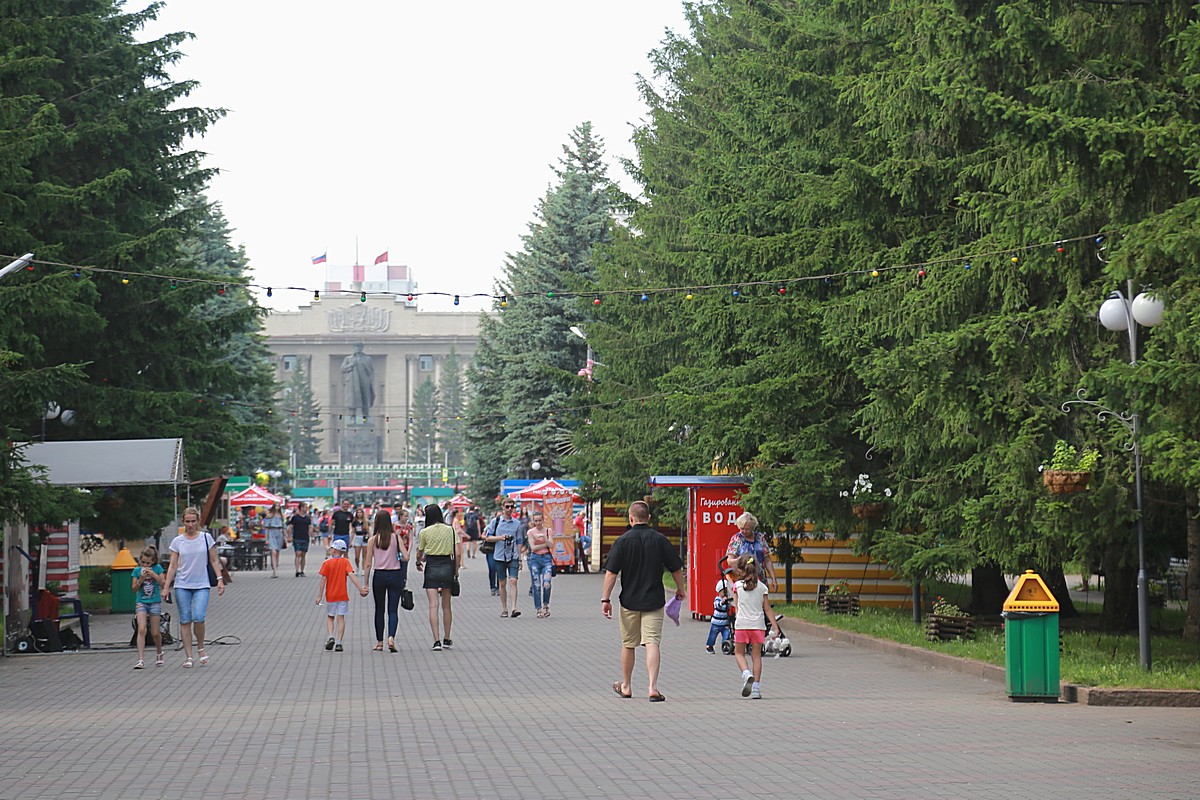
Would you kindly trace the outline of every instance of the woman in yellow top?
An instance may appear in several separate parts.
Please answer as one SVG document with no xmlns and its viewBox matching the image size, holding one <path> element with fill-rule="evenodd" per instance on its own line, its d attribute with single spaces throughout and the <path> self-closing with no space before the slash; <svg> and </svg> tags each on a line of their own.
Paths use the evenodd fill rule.
<svg viewBox="0 0 1200 800">
<path fill-rule="evenodd" d="M 415 560 L 417 572 L 424 572 L 424 583 L 429 605 L 429 619 L 434 638 L 433 651 L 452 648 L 451 629 L 452 625 L 451 588 L 458 577 L 462 556 L 461 541 L 453 529 L 444 523 L 441 508 L 434 503 L 425 507 L 425 526 L 418 535 L 417 554 Z M 439 595 L 444 636 L 440 640 L 438 616 Z"/>
</svg>

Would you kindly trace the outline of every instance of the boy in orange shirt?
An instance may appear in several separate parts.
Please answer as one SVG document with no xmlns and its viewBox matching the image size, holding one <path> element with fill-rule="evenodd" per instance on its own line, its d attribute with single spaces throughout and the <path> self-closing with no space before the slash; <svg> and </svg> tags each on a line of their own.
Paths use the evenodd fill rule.
<svg viewBox="0 0 1200 800">
<path fill-rule="evenodd" d="M 345 540 L 335 539 L 331 546 L 331 557 L 324 561 L 320 569 L 321 580 L 316 604 L 320 605 L 323 599 L 327 605 L 327 631 L 329 635 L 325 646 L 326 650 L 343 651 L 343 641 L 346 625 L 346 616 L 349 606 L 349 596 L 346 584 L 347 577 L 354 584 L 364 598 L 368 593 L 368 589 L 360 583 L 356 577 L 353 564 L 345 557 L 347 546 Z M 337 620 L 337 636 L 335 641 L 334 634 L 334 626 L 335 616 Z"/>
</svg>

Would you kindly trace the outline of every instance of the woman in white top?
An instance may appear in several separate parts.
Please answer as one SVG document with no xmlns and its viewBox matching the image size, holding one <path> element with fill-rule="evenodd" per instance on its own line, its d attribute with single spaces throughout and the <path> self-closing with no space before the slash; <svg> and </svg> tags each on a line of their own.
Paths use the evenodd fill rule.
<svg viewBox="0 0 1200 800">
<path fill-rule="evenodd" d="M 218 597 L 223 594 L 225 586 L 221 571 L 216 542 L 208 533 L 200 529 L 200 513 L 195 507 L 187 507 L 183 513 L 184 534 L 174 537 L 169 546 L 171 556 L 164 586 L 164 595 L 170 597 L 173 589 L 179 612 L 181 636 L 185 653 L 184 668 L 193 667 L 192 638 L 194 629 L 200 664 L 208 664 L 209 658 L 204 648 L 205 638 L 205 621 L 210 592 L 207 564 L 211 566 L 218 577 L 216 584 Z"/>
<path fill-rule="evenodd" d="M 266 516 L 261 523 L 266 535 L 272 570 L 272 578 L 276 578 L 280 556 L 280 552 L 284 545 L 284 535 L 285 521 L 279 506 L 277 503 L 271 505 Z"/>
</svg>

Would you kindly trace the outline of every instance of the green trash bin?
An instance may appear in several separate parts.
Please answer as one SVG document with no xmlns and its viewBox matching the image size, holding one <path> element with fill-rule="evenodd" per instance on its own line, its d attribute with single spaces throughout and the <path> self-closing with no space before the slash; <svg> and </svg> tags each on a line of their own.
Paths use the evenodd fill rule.
<svg viewBox="0 0 1200 800">
<path fill-rule="evenodd" d="M 1005 622 L 1006 691 L 1012 701 L 1058 702 L 1060 692 L 1059 605 L 1040 577 L 1032 571 L 1028 571 L 1020 578 L 1004 604 L 1002 614 Z"/>
<path fill-rule="evenodd" d="M 135 593 L 132 587 L 132 573 L 137 564 L 127 549 L 121 548 L 111 567 L 112 585 L 112 598 L 111 609 L 113 613 L 133 613 L 135 606 Z"/>
</svg>

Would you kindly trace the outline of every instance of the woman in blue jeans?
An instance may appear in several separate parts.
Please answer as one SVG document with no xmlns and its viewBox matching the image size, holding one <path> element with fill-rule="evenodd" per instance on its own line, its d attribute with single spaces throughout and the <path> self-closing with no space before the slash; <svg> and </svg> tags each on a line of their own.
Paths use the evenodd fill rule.
<svg viewBox="0 0 1200 800">
<path fill-rule="evenodd" d="M 397 652 L 395 638 L 398 622 L 398 606 L 405 586 L 411 543 L 404 528 L 400 532 L 394 531 L 390 513 L 381 509 L 374 516 L 371 536 L 367 539 L 366 556 L 366 577 L 372 588 L 375 607 L 375 631 L 377 643 L 372 650 L 382 652 L 384 644 L 384 619 L 385 607 L 387 614 L 387 647 L 390 652 Z"/>
<path fill-rule="evenodd" d="M 552 561 L 550 532 L 543 528 L 543 513 L 534 511 L 531 518 L 531 526 L 526 533 L 529 552 L 527 562 L 530 570 L 534 603 L 537 617 L 544 618 L 550 616 L 550 605 L 552 570 L 553 565 Z"/>
<path fill-rule="evenodd" d="M 170 562 L 164 584 L 164 598 L 170 598 L 173 591 L 179 614 L 180 635 L 185 653 L 183 668 L 192 668 L 194 663 L 192 651 L 194 631 L 200 664 L 205 665 L 210 661 L 205 649 L 205 624 L 210 592 L 207 564 L 212 567 L 217 577 L 217 595 L 222 595 L 225 587 L 215 541 L 207 532 L 200 529 L 200 512 L 195 507 L 187 507 L 181 516 L 185 532 L 170 541 Z"/>
</svg>

